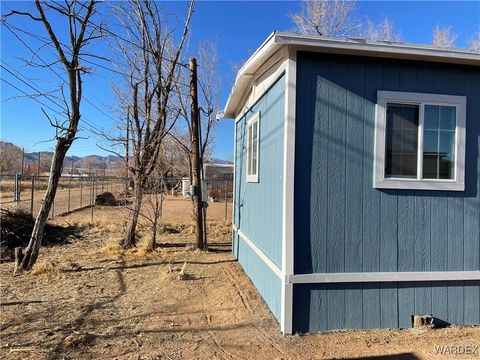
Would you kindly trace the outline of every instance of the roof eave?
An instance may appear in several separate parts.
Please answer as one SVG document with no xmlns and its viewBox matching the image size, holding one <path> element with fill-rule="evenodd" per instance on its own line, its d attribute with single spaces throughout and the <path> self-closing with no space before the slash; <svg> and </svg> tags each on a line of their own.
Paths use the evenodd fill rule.
<svg viewBox="0 0 480 360">
<path fill-rule="evenodd" d="M 235 118 L 239 112 L 240 103 L 249 84 L 256 71 L 270 56 L 280 48 L 288 45 L 321 52 L 385 58 L 391 58 L 467 65 L 480 66 L 480 54 L 456 49 L 439 49 L 432 46 L 397 43 L 367 41 L 363 39 L 340 38 L 307 36 L 297 34 L 278 32 L 273 32 L 246 62 L 239 71 L 224 109 L 224 117 L 229 118 Z"/>
</svg>

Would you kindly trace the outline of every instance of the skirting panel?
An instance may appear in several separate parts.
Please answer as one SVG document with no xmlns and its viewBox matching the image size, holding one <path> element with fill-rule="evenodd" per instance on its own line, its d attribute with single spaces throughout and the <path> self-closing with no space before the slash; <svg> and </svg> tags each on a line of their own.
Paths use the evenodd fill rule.
<svg viewBox="0 0 480 360">
<path fill-rule="evenodd" d="M 281 291 L 282 287 L 281 280 L 265 263 L 240 236 L 235 235 L 237 243 L 237 258 L 242 267 L 257 289 L 271 311 L 279 322 L 281 318 Z"/>
<path fill-rule="evenodd" d="M 480 281 L 438 281 L 426 282 L 417 282 L 348 283 L 322 284 L 293 284 L 293 332 L 317 332 L 341 329 L 400 328 L 407 328 L 411 326 L 411 315 L 418 314 L 430 314 L 451 324 L 464 325 L 480 324 Z"/>
</svg>

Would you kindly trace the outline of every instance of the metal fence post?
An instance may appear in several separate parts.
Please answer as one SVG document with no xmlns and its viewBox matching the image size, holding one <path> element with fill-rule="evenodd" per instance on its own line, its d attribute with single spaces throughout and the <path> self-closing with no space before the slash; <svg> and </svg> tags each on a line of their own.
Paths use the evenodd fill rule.
<svg viewBox="0 0 480 360">
<path fill-rule="evenodd" d="M 83 187 L 82 188 L 83 181 L 83 176 L 81 176 L 80 179 L 80 208 L 82 208 L 82 203 Z"/>
<path fill-rule="evenodd" d="M 30 211 L 33 217 L 34 209 L 34 193 L 35 181 L 35 177 L 36 176 L 32 175 L 31 188 L 31 202 Z"/>
<path fill-rule="evenodd" d="M 228 184 L 227 180 L 225 180 L 224 195 L 225 204 L 224 211 L 224 218 L 226 222 L 227 220 L 227 194 Z"/>
<path fill-rule="evenodd" d="M 70 212 L 71 200 L 71 180 L 72 176 L 70 175 L 68 183 L 68 197 L 67 208 L 67 212 Z"/>
<path fill-rule="evenodd" d="M 90 201 L 91 205 L 91 223 L 93 223 L 94 204 L 95 188 L 95 180 L 92 176 L 91 185 L 91 197 Z"/>
<path fill-rule="evenodd" d="M 163 178 L 160 178 L 160 211 L 159 215 L 161 220 L 163 216 Z"/>
<path fill-rule="evenodd" d="M 15 174 L 15 178 L 14 193 L 14 201 L 18 203 L 19 201 L 20 203 L 20 176 L 19 174 Z"/>
</svg>

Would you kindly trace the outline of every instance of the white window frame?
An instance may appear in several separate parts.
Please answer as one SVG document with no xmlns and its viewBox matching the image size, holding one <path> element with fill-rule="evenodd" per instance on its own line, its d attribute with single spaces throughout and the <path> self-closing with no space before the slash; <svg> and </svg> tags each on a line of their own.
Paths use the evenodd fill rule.
<svg viewBox="0 0 480 360">
<path fill-rule="evenodd" d="M 375 132 L 375 144 L 374 157 L 375 161 L 374 170 L 374 188 L 393 189 L 433 190 L 456 191 L 464 191 L 465 187 L 464 179 L 465 177 L 465 148 L 466 96 L 445 95 L 422 93 L 383 91 L 377 91 L 376 119 Z M 417 178 L 405 178 L 385 177 L 385 153 L 386 125 L 387 117 L 386 113 L 388 104 L 395 104 L 418 105 L 419 109 Z M 423 179 L 423 148 L 424 126 L 424 109 L 425 105 L 429 105 L 452 106 L 456 107 L 455 150 L 455 162 L 454 179 Z"/>
<path fill-rule="evenodd" d="M 247 169 L 246 174 L 246 182 L 259 182 L 259 176 L 258 178 L 259 168 L 259 149 L 260 127 L 260 112 L 256 112 L 247 122 L 246 134 L 247 136 L 247 150 L 246 161 L 247 161 L 246 165 Z M 249 173 L 250 151 L 250 139 L 248 135 L 249 129 L 255 125 L 256 123 L 257 129 L 257 136 L 256 140 L 257 158 L 255 172 Z"/>
</svg>

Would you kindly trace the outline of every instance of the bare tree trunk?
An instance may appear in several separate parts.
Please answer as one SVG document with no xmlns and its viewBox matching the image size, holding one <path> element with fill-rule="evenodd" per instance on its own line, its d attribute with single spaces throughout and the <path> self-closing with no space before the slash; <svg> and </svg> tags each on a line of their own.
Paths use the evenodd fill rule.
<svg viewBox="0 0 480 360">
<path fill-rule="evenodd" d="M 14 273 L 30 270 L 35 263 L 39 254 L 39 250 L 42 242 L 44 230 L 56 192 L 65 156 L 68 149 L 70 147 L 71 141 L 60 139 L 57 143 L 52 162 L 50 175 L 46 192 L 41 205 L 40 210 L 37 216 L 28 246 L 23 252 L 23 258 L 16 268 Z"/>
<path fill-rule="evenodd" d="M 120 246 L 124 248 L 130 248 L 136 246 L 136 229 L 141 208 L 143 196 L 144 188 L 144 180 L 138 175 L 134 177 L 134 197 L 133 208 L 130 212 L 127 222 L 126 228 L 124 236 L 119 243 Z"/>
</svg>

